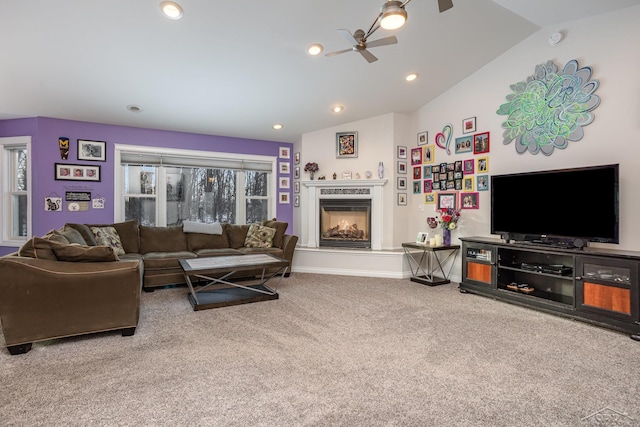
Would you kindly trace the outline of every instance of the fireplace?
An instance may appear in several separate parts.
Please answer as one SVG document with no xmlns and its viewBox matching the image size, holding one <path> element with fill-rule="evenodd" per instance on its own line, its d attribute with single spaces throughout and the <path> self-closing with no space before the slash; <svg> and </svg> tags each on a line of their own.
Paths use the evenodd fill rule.
<svg viewBox="0 0 640 427">
<path fill-rule="evenodd" d="M 319 247 L 340 247 L 363 248 L 371 248 L 371 199 L 323 199 L 319 199 Z"/>
</svg>

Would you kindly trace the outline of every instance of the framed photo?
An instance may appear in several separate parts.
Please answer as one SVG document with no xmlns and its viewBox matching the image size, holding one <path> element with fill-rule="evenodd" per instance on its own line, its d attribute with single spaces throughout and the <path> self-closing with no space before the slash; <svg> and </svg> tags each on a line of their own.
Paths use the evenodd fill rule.
<svg viewBox="0 0 640 427">
<path fill-rule="evenodd" d="M 397 204 L 400 205 L 407 205 L 407 193 L 398 193 L 397 198 Z"/>
<path fill-rule="evenodd" d="M 279 203 L 282 204 L 290 204 L 290 197 L 289 192 L 279 192 Z"/>
<path fill-rule="evenodd" d="M 473 135 L 474 141 L 474 154 L 486 153 L 490 151 L 490 135 L 488 131 L 483 133 Z"/>
<path fill-rule="evenodd" d="M 424 179 L 431 178 L 432 176 L 432 167 L 430 166 L 423 166 L 423 172 L 422 174 Z"/>
<path fill-rule="evenodd" d="M 464 160 L 463 173 L 466 175 L 474 174 L 474 169 L 475 171 L 474 164 L 474 159 L 467 159 L 469 160 Z"/>
<path fill-rule="evenodd" d="M 463 180 L 462 189 L 465 191 L 474 191 L 474 178 L 472 177 L 465 177 Z"/>
<path fill-rule="evenodd" d="M 407 162 L 405 161 L 398 161 L 397 164 L 397 173 L 402 174 L 406 174 L 407 172 Z"/>
<path fill-rule="evenodd" d="M 411 164 L 413 165 L 417 165 L 422 164 L 422 148 L 414 148 L 412 149 L 411 150 Z"/>
<path fill-rule="evenodd" d="M 422 175 L 421 176 L 422 167 L 420 166 L 415 166 L 417 167 L 413 167 L 413 178 L 414 180 L 418 180 L 421 179 Z"/>
<path fill-rule="evenodd" d="M 438 210 L 446 208 L 457 209 L 458 207 L 458 192 L 438 192 L 437 195 L 437 208 Z"/>
<path fill-rule="evenodd" d="M 299 195 L 295 195 L 294 198 L 294 207 L 299 207 L 300 205 L 300 197 Z"/>
<path fill-rule="evenodd" d="M 85 140 L 77 139 L 77 159 L 84 161 L 106 161 L 106 141 L 101 141 Z"/>
<path fill-rule="evenodd" d="M 475 132 L 476 130 L 476 117 L 469 117 L 471 118 L 464 119 L 462 122 L 462 128 L 463 134 Z"/>
<path fill-rule="evenodd" d="M 435 161 L 434 148 L 435 148 L 434 144 L 431 144 L 424 147 L 423 148 L 423 163 L 428 164 L 432 163 Z"/>
<path fill-rule="evenodd" d="M 398 159 L 406 159 L 407 157 L 407 147 L 405 146 L 398 146 L 397 149 L 397 155 Z"/>
<path fill-rule="evenodd" d="M 300 152 L 296 152 L 295 154 L 294 152 L 294 164 L 296 164 L 296 165 L 300 163 Z"/>
<path fill-rule="evenodd" d="M 465 153 L 469 153 L 473 151 L 473 136 L 471 135 L 460 137 L 455 139 L 455 154 Z"/>
<path fill-rule="evenodd" d="M 294 181 L 294 193 L 300 193 L 300 182 L 298 181 Z"/>
<path fill-rule="evenodd" d="M 425 131 L 417 134 L 417 145 L 419 146 L 426 145 L 428 141 L 428 133 L 429 132 Z"/>
<path fill-rule="evenodd" d="M 286 189 L 290 188 L 290 178 L 288 177 L 280 177 L 279 182 L 279 188 L 282 189 Z"/>
<path fill-rule="evenodd" d="M 429 194 L 425 194 L 425 204 L 434 204 L 435 202 L 435 194 L 433 193 L 427 193 Z"/>
<path fill-rule="evenodd" d="M 290 163 L 288 162 L 280 162 L 279 165 L 279 170 L 281 174 L 289 174 L 290 172 Z"/>
<path fill-rule="evenodd" d="M 479 209 L 479 192 L 474 192 L 464 193 L 464 191 L 461 195 L 462 209 Z"/>
<path fill-rule="evenodd" d="M 476 178 L 476 187 L 477 191 L 488 191 L 489 185 L 489 176 L 487 175 L 478 175 Z"/>
<path fill-rule="evenodd" d="M 476 169 L 477 173 L 484 173 L 488 172 L 489 168 L 489 158 L 487 157 L 480 157 L 476 159 L 477 164 L 476 165 Z"/>
<path fill-rule="evenodd" d="M 284 159 L 290 159 L 290 148 L 288 147 L 280 147 L 279 150 L 279 158 Z"/>
<path fill-rule="evenodd" d="M 428 232 L 418 232 L 416 239 L 416 243 L 421 244 L 426 244 L 428 241 Z"/>
<path fill-rule="evenodd" d="M 336 134 L 336 158 L 358 158 L 358 149 L 357 132 L 340 132 Z"/>
<path fill-rule="evenodd" d="M 423 193 L 431 193 L 432 191 L 432 180 L 424 180 L 423 183 Z"/>
<path fill-rule="evenodd" d="M 98 182 L 101 181 L 100 166 L 79 165 L 73 164 L 65 164 L 55 163 L 55 180 L 85 181 L 94 181 Z"/>
<path fill-rule="evenodd" d="M 407 190 L 407 178 L 405 177 L 398 177 L 397 180 L 397 189 L 400 190 Z"/>
<path fill-rule="evenodd" d="M 297 165 L 294 169 L 294 179 L 299 179 L 300 177 L 300 167 L 298 166 Z"/>
<path fill-rule="evenodd" d="M 413 181 L 413 194 L 421 194 L 422 192 L 422 190 L 421 185 L 422 181 Z"/>
</svg>

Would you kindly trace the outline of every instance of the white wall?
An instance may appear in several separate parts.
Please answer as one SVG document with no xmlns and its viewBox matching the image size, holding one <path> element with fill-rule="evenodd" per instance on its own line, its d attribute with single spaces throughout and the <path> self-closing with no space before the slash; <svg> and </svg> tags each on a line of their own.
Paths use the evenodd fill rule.
<svg viewBox="0 0 640 427">
<path fill-rule="evenodd" d="M 522 42 L 410 116 L 389 114 L 307 134 L 293 148 L 302 153 L 301 167 L 310 160 L 320 164 L 320 175 L 325 174 L 329 180 L 334 170 L 339 176 L 344 169 L 363 174 L 367 169 L 375 173 L 379 161 L 385 161 L 385 177 L 390 180 L 385 189 L 385 221 L 390 220 L 385 241 L 396 248 L 404 241 L 414 241 L 417 232 L 426 230 L 426 217 L 433 216 L 435 205 L 423 205 L 423 195 L 411 195 L 411 174 L 407 175 L 409 184 L 409 206 L 396 205 L 396 146 L 415 147 L 416 132 L 428 130 L 430 142 L 447 122 L 454 126 L 453 139 L 462 135 L 460 122 L 467 117 L 477 117 L 477 132 L 489 131 L 491 135 L 489 159 L 489 174 L 496 174 L 616 163 L 620 164 L 621 181 L 620 204 L 620 245 L 599 245 L 640 251 L 640 200 L 638 196 L 640 184 L 640 149 L 636 141 L 640 135 L 640 56 L 638 52 L 640 41 L 640 7 L 632 7 L 613 13 L 543 29 Z M 594 110 L 595 121 L 584 128 L 585 134 L 583 140 L 572 142 L 563 150 L 556 149 L 551 156 L 524 154 L 517 154 L 513 144 L 503 145 L 501 124 L 505 117 L 495 113 L 511 92 L 510 85 L 523 80 L 534 73 L 535 66 L 551 60 L 560 70 L 569 60 L 577 59 L 579 67 L 590 66 L 593 70 L 592 79 L 599 80 L 600 86 L 596 92 L 601 99 L 601 105 Z M 480 210 L 464 210 L 460 228 L 453 233 L 454 243 L 459 236 L 490 236 L 490 192 L 480 192 Z M 355 159 L 335 159 L 335 132 L 359 131 L 359 157 Z M 447 155 L 444 150 L 436 148 L 436 163 L 468 159 L 473 155 Z M 598 202 L 598 195 L 594 194 L 593 199 L 585 202 L 583 217 L 563 220 L 597 220 L 589 217 L 589 204 Z M 560 30 L 565 37 L 557 46 L 550 46 L 547 41 L 549 35 Z M 298 231 L 301 219 L 298 208 L 294 214 Z M 308 174 L 302 172 L 302 179 L 308 179 Z"/>
<path fill-rule="evenodd" d="M 640 126 L 640 56 L 637 52 L 640 44 L 640 7 L 633 7 L 614 13 L 541 30 L 475 73 L 467 79 L 415 113 L 412 119 L 420 129 L 429 130 L 430 135 L 450 121 L 454 124 L 454 137 L 462 136 L 460 129 L 462 118 L 477 116 L 477 132 L 489 131 L 491 136 L 489 159 L 489 174 L 496 174 L 615 163 L 620 163 L 620 245 L 599 245 L 623 249 L 640 250 L 640 233 L 638 185 L 640 181 L 640 149 L 636 140 Z M 510 85 L 523 80 L 534 73 L 535 66 L 550 60 L 561 70 L 568 61 L 577 59 L 579 67 L 590 66 L 593 70 L 592 79 L 599 80 L 600 86 L 595 93 L 601 98 L 601 105 L 594 110 L 595 121 L 584 128 L 585 134 L 582 140 L 571 142 L 565 150 L 556 149 L 551 156 L 516 153 L 514 143 L 503 145 L 501 124 L 506 117 L 495 113 L 511 92 Z M 490 232 L 490 192 L 481 192 L 480 210 L 463 210 L 463 221 L 453 237 L 475 235 L 488 236 Z M 567 221 L 598 219 L 589 217 L 589 204 L 598 202 L 598 195 L 594 194 L 592 200 L 586 201 L 582 218 L 564 218 Z M 549 46 L 547 36 L 559 30 L 565 35 L 564 40 L 556 46 Z M 448 156 L 438 148 L 436 160 L 449 162 L 471 157 L 463 155 Z M 415 215 L 414 227 L 407 238 L 421 229 L 423 215 Z M 420 204 L 420 197 L 412 197 L 413 204 Z"/>
<path fill-rule="evenodd" d="M 354 180 L 358 172 L 363 180 L 367 171 L 371 171 L 374 178 L 378 177 L 378 164 L 381 160 L 384 165 L 384 178 L 389 180 L 383 188 L 384 196 L 384 230 L 382 238 L 383 249 L 397 248 L 405 238 L 407 219 L 407 206 L 400 208 L 396 206 L 395 175 L 395 141 L 405 141 L 409 130 L 409 117 L 399 114 L 388 114 L 310 133 L 303 135 L 301 143 L 294 145 L 294 150 L 301 151 L 301 182 L 309 180 L 309 173 L 304 172 L 304 165 L 308 162 L 317 162 L 320 169 L 315 178 L 324 175 L 327 180 L 332 180 L 333 172 L 340 180 L 344 171 L 351 172 Z M 336 158 L 336 132 L 358 131 L 358 158 Z M 295 225 L 294 232 L 301 237 L 300 246 L 307 246 L 300 231 L 307 226 L 306 219 L 300 216 L 302 209 L 298 208 L 294 210 Z M 307 203 L 303 190 L 301 194 L 301 206 Z M 399 222 L 403 223 L 399 228 L 391 225 Z"/>
</svg>

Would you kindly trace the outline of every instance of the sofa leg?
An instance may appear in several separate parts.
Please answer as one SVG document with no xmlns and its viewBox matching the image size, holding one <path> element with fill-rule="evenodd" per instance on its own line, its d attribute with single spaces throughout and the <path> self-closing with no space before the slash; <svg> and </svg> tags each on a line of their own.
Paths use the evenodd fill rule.
<svg viewBox="0 0 640 427">
<path fill-rule="evenodd" d="M 146 292 L 150 293 L 155 291 L 155 288 L 150 288 L 144 287 L 142 288 L 144 292 Z"/>
<path fill-rule="evenodd" d="M 286 278 L 290 277 L 290 273 L 289 271 L 285 273 L 284 276 Z"/>
<path fill-rule="evenodd" d="M 126 336 L 133 336 L 135 333 L 136 327 L 133 327 L 129 328 L 123 328 L 121 332 L 123 337 Z"/>
<path fill-rule="evenodd" d="M 26 343 L 28 344 L 24 344 L 13 346 L 8 346 L 7 348 L 9 352 L 11 355 L 15 355 L 24 354 L 31 350 L 32 346 L 32 343 Z"/>
</svg>

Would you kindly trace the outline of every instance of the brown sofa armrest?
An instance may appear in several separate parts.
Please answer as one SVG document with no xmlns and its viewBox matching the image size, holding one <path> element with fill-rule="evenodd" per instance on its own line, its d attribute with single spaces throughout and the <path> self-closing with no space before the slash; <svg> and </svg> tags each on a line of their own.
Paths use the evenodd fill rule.
<svg viewBox="0 0 640 427">
<path fill-rule="evenodd" d="M 140 261 L 96 262 L 67 262 L 17 257 L 2 257 L 0 261 L 0 315 L 6 346 L 13 346 L 50 339 L 111 330 L 134 330 L 138 323 L 140 306 Z"/>
<path fill-rule="evenodd" d="M 285 234 L 283 237 L 283 247 L 282 245 L 283 253 L 283 258 L 289 262 L 289 266 L 287 272 L 287 274 L 291 272 L 293 256 L 298 240 L 298 236 Z"/>
</svg>

